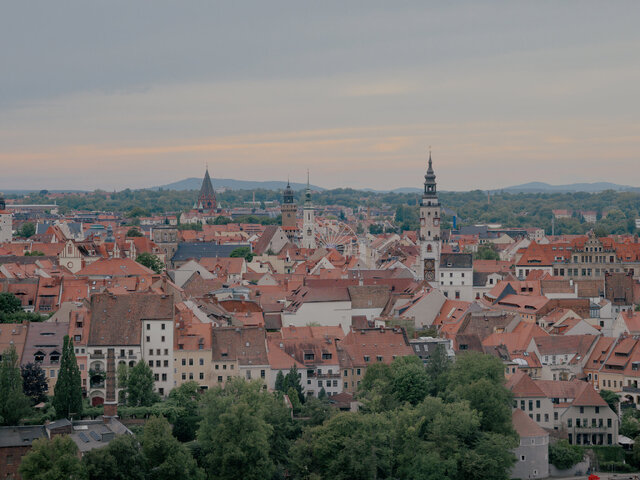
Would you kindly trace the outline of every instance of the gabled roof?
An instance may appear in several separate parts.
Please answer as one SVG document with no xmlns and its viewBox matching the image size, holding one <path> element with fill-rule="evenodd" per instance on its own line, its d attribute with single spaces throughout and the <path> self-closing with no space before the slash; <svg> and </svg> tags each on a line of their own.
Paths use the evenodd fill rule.
<svg viewBox="0 0 640 480">
<path fill-rule="evenodd" d="M 91 298 L 91 319 L 88 346 L 135 345 L 141 345 L 142 320 L 166 320 L 173 323 L 174 311 L 173 296 L 145 293 L 132 293 L 121 295 L 116 295 L 108 293 L 94 294 Z"/>
<path fill-rule="evenodd" d="M 527 373 L 519 369 L 512 377 L 508 379 L 505 385 L 513 393 L 514 397 L 545 397 L 545 393 L 540 389 Z"/>
<path fill-rule="evenodd" d="M 208 242 L 180 242 L 172 260 L 174 262 L 179 261 L 183 261 L 191 259 L 198 259 L 214 257 L 229 257 L 232 251 L 240 247 L 247 247 L 250 245 L 246 243 L 232 244 L 220 244 Z"/>
<path fill-rule="evenodd" d="M 94 262 L 77 272 L 76 276 L 107 276 L 111 277 L 128 276 L 148 276 L 155 275 L 155 272 L 129 258 L 113 258 L 109 259 L 100 259 Z"/>
<path fill-rule="evenodd" d="M 575 354 L 584 358 L 596 341 L 598 337 L 593 335 L 587 335 L 553 336 L 547 335 L 545 336 L 536 336 L 533 340 L 538 350 L 541 355 L 554 355 Z"/>
<path fill-rule="evenodd" d="M 248 327 L 223 327 L 212 329 L 212 359 L 214 362 L 219 361 L 237 361 L 241 366 L 262 365 L 266 365 L 269 363 L 266 346 L 266 336 L 265 329 L 262 327 L 246 326 Z"/>
</svg>

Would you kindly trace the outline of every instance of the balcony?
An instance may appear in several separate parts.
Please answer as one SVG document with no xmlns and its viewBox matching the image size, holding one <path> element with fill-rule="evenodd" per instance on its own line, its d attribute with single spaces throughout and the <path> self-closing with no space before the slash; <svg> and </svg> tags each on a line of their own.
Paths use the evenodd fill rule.
<svg viewBox="0 0 640 480">
<path fill-rule="evenodd" d="M 622 389 L 623 392 L 630 393 L 634 393 L 638 394 L 640 393 L 640 389 L 639 387 L 631 386 L 624 386 Z"/>
<path fill-rule="evenodd" d="M 341 377 L 340 373 L 332 373 L 330 374 L 318 374 L 317 377 L 319 379 L 340 379 Z"/>
<path fill-rule="evenodd" d="M 94 353 L 90 355 L 90 359 L 104 359 L 105 357 L 105 355 L 103 354 L 98 354 Z"/>
</svg>

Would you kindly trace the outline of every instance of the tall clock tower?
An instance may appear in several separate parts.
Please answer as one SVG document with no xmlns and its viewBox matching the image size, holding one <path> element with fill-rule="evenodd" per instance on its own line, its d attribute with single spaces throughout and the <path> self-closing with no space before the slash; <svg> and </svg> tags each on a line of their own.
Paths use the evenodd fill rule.
<svg viewBox="0 0 640 480">
<path fill-rule="evenodd" d="M 315 222 L 315 211 L 311 199 L 311 192 L 309 180 L 309 173 L 308 172 L 307 186 L 305 194 L 305 198 L 303 208 L 303 227 L 301 243 L 302 248 L 313 249 L 317 248 L 315 236 L 316 225 Z"/>
<path fill-rule="evenodd" d="M 441 247 L 440 234 L 441 207 L 438 199 L 436 185 L 436 177 L 432 165 L 431 152 L 429 152 L 428 168 L 425 176 L 424 189 L 421 202 L 420 211 L 420 235 L 419 235 L 423 273 L 423 278 L 428 281 L 436 281 L 440 258 Z"/>
</svg>

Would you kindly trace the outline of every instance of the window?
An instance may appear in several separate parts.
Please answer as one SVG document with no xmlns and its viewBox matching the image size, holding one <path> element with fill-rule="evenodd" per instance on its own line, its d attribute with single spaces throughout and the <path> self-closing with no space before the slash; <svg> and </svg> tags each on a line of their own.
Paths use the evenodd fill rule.
<svg viewBox="0 0 640 480">
<path fill-rule="evenodd" d="M 371 361 L 370 360 L 370 357 L 367 355 L 364 356 L 364 361 L 367 362 Z"/>
<path fill-rule="evenodd" d="M 261 378 L 264 379 L 266 375 L 266 374 L 265 370 L 261 370 L 260 373 Z"/>
<path fill-rule="evenodd" d="M 323 385 L 323 384 L 322 380 L 318 380 L 318 387 L 322 387 Z"/>
<path fill-rule="evenodd" d="M 162 323 L 161 326 L 161 330 L 165 330 L 165 323 Z"/>
<path fill-rule="evenodd" d="M 338 382 L 337 380 L 333 380 L 333 387 L 337 387 L 338 386 Z"/>
<path fill-rule="evenodd" d="M 358 376 L 361 375 L 361 370 L 359 367 L 356 371 L 356 372 Z"/>
<path fill-rule="evenodd" d="M 161 336 L 161 342 L 165 342 L 165 336 Z"/>
<path fill-rule="evenodd" d="M 167 381 L 167 375 L 168 374 L 164 373 L 162 375 L 162 381 Z"/>
<path fill-rule="evenodd" d="M 613 419 L 609 418 L 607 420 L 607 427 L 610 428 L 612 427 L 612 420 Z"/>
<path fill-rule="evenodd" d="M 164 364 L 163 365 L 165 368 L 169 366 L 168 363 L 169 363 L 168 360 L 164 360 Z"/>
<path fill-rule="evenodd" d="M 154 379 L 155 381 L 159 381 L 159 374 L 154 374 Z"/>
<path fill-rule="evenodd" d="M 169 354 L 168 349 L 165 348 L 164 351 L 164 355 L 168 355 Z"/>
<path fill-rule="evenodd" d="M 345 381 L 343 385 L 343 388 L 346 389 L 348 388 L 348 382 Z"/>
<path fill-rule="evenodd" d="M 164 388 L 159 388 L 159 393 L 160 395 L 164 395 Z"/>
<path fill-rule="evenodd" d="M 218 382 L 221 383 L 223 379 L 223 378 L 222 376 L 218 376 L 217 379 Z"/>
<path fill-rule="evenodd" d="M 383 361 L 383 357 L 379 355 L 376 358 L 376 359 L 378 362 L 382 362 Z"/>
<path fill-rule="evenodd" d="M 6 464 L 9 465 L 13 465 L 13 455 L 10 454 L 6 456 Z"/>
<path fill-rule="evenodd" d="M 191 371 L 189 374 L 189 380 L 193 380 L 194 376 L 193 378 L 193 374 Z"/>
<path fill-rule="evenodd" d="M 150 324 L 147 323 L 146 328 L 148 330 L 150 330 Z"/>
<path fill-rule="evenodd" d="M 581 414 L 584 413 L 584 407 L 581 406 L 580 408 L 580 412 Z"/>
<path fill-rule="evenodd" d="M 181 378 L 182 376 L 182 380 L 186 380 L 186 373 L 182 373 Z M 220 376 L 219 378 L 221 378 Z"/>
<path fill-rule="evenodd" d="M 161 362 L 160 360 L 156 360 L 156 367 L 160 367 L 161 366 Z"/>
<path fill-rule="evenodd" d="M 153 367 L 153 360 L 150 360 L 148 361 L 149 367 Z"/>
<path fill-rule="evenodd" d="M 525 457 L 526 459 L 525 455 L 521 455 L 521 461 L 525 461 Z"/>
<path fill-rule="evenodd" d="M 324 360 L 328 360 L 332 358 L 332 354 L 330 353 L 322 353 L 322 359 Z"/>
<path fill-rule="evenodd" d="M 540 409 L 539 408 L 541 407 L 541 403 L 540 400 L 536 400 L 536 408 Z"/>
<path fill-rule="evenodd" d="M 199 379 L 202 380 L 204 379 L 204 374 L 205 373 L 201 372 L 199 374 Z"/>
<path fill-rule="evenodd" d="M 251 372 L 252 371 L 248 370 L 246 372 L 246 379 L 249 380 L 253 377 L 251 377 Z"/>
<path fill-rule="evenodd" d="M 193 358 L 189 358 L 189 366 L 193 366 L 194 362 L 193 363 Z"/>
<path fill-rule="evenodd" d="M 567 422 L 567 426 L 568 428 L 572 428 L 572 419 L 570 418 L 568 418 Z"/>
<path fill-rule="evenodd" d="M 150 336 L 146 336 L 146 342 L 149 343 L 150 341 Z"/>
<path fill-rule="evenodd" d="M 153 354 L 153 349 L 149 349 L 149 355 L 152 356 Z"/>
<path fill-rule="evenodd" d="M 533 410 L 533 401 L 531 400 L 529 400 L 528 405 L 528 410 L 531 411 Z"/>
<path fill-rule="evenodd" d="M 182 365 L 185 366 L 186 364 L 186 360 L 184 357 L 182 360 Z M 216 367 L 217 369 L 217 364 Z"/>
<path fill-rule="evenodd" d="M 544 420 L 545 422 L 549 422 L 549 416 L 548 414 L 544 414 Z"/>
<path fill-rule="evenodd" d="M 204 365 L 204 360 L 205 359 L 201 358 L 199 360 L 199 365 L 202 365 L 200 366 Z"/>
<path fill-rule="evenodd" d="M 75 335 L 74 337 L 74 341 L 76 342 L 80 342 L 81 340 L 81 335 Z"/>
<path fill-rule="evenodd" d="M 161 349 L 157 349 L 156 352 L 157 355 L 161 355 Z"/>
<path fill-rule="evenodd" d="M 595 413 L 598 414 L 599 414 L 599 406 L 596 406 L 595 409 Z"/>
</svg>

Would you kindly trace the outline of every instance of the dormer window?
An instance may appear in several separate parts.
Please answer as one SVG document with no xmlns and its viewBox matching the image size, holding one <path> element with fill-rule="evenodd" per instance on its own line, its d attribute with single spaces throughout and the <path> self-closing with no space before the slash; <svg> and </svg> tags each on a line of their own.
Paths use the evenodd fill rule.
<svg viewBox="0 0 640 480">
<path fill-rule="evenodd" d="M 330 360 L 332 358 L 332 354 L 330 353 L 323 353 L 322 355 L 322 359 L 325 360 Z"/>
<path fill-rule="evenodd" d="M 367 362 L 371 361 L 370 360 L 370 357 L 367 355 L 364 356 L 364 361 Z"/>
<path fill-rule="evenodd" d="M 304 355 L 304 359 L 305 361 L 314 360 L 315 356 L 314 353 L 305 353 Z"/>
<path fill-rule="evenodd" d="M 41 351 L 39 351 L 35 353 L 34 358 L 35 362 L 39 362 L 39 363 L 43 362 L 45 354 Z"/>
</svg>

